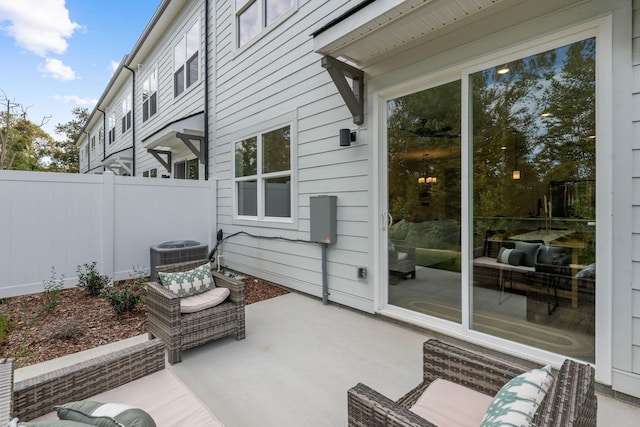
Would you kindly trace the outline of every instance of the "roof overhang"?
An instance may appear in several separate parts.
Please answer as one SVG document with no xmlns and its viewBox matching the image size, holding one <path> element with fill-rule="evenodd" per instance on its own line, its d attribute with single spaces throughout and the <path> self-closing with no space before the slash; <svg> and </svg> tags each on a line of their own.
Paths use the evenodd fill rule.
<svg viewBox="0 0 640 427">
<path fill-rule="evenodd" d="M 198 114 L 178 120 L 168 124 L 156 132 L 145 138 L 142 141 L 144 148 L 149 149 L 160 149 L 170 151 L 176 151 L 184 148 L 184 142 L 179 135 L 192 135 L 196 137 L 204 138 L 204 113 L 198 113 Z"/>
<path fill-rule="evenodd" d="M 112 172 L 117 175 L 132 175 L 133 155 L 133 149 L 132 147 L 117 152 L 112 154 L 106 158 L 103 162 L 104 167 L 108 170 Z"/>
<path fill-rule="evenodd" d="M 329 16 L 329 22 L 313 33 L 314 50 L 321 55 L 344 59 L 361 69 L 365 69 L 392 56 L 417 48 L 424 49 L 427 43 L 432 42 L 441 45 L 440 49 L 445 49 L 455 43 L 461 44 L 487 36 L 510 26 L 538 17 L 554 13 L 561 9 L 585 2 L 585 0 L 541 0 L 535 1 L 513 0 L 365 0 L 352 8 L 339 10 L 337 16 Z M 495 18 L 489 24 L 488 17 Z M 464 28 L 464 33 L 455 32 Z M 432 47 L 432 51 L 438 50 Z"/>
</svg>

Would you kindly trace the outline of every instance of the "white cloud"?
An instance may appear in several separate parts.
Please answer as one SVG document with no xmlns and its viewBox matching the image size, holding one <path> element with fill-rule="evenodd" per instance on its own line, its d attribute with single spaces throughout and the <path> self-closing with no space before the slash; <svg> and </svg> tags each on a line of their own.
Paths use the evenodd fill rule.
<svg viewBox="0 0 640 427">
<path fill-rule="evenodd" d="M 113 61 L 113 59 L 110 63 L 110 67 L 112 74 L 116 71 L 120 63 L 119 61 Z"/>
<path fill-rule="evenodd" d="M 70 20 L 68 10 L 65 6 L 65 0 L 49 0 L 45 1 L 39 0 L 0 0 L 0 28 L 15 40 L 18 45 L 40 56 L 46 56 L 49 52 L 62 55 L 67 49 L 67 38 L 71 37 L 75 31 L 81 29 L 80 25 Z"/>
<path fill-rule="evenodd" d="M 47 74 L 54 78 L 58 80 L 65 81 L 75 80 L 76 78 L 75 72 L 73 71 L 71 67 L 65 65 L 61 60 L 49 58 L 45 58 L 45 64 L 39 66 L 39 70 L 43 73 Z"/>
<path fill-rule="evenodd" d="M 54 99 L 58 101 L 62 101 L 64 103 L 72 103 L 78 106 L 94 106 L 98 100 L 94 98 L 85 98 L 75 95 L 54 95 Z"/>
</svg>

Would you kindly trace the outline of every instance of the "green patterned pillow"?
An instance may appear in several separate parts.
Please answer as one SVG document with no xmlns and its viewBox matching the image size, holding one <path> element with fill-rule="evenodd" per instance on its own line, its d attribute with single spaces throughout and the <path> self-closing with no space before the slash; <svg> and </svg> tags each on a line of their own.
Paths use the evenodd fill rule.
<svg viewBox="0 0 640 427">
<path fill-rule="evenodd" d="M 215 284 L 211 272 L 209 264 L 208 263 L 194 269 L 182 272 L 169 273 L 159 272 L 157 273 L 162 284 L 178 296 L 185 297 L 199 294 L 215 288 Z"/>
<path fill-rule="evenodd" d="M 529 426 L 532 419 L 537 409 L 546 395 L 554 379 L 549 365 L 544 367 L 526 372 L 512 379 L 500 389 L 489 406 L 480 427 L 511 426 Z"/>
<path fill-rule="evenodd" d="M 80 422 L 99 427 L 156 427 L 156 424 L 149 414 L 141 409 L 132 407 L 128 405 L 116 403 L 104 403 L 89 401 L 76 401 L 53 407 L 57 412 L 60 419 Z"/>
</svg>

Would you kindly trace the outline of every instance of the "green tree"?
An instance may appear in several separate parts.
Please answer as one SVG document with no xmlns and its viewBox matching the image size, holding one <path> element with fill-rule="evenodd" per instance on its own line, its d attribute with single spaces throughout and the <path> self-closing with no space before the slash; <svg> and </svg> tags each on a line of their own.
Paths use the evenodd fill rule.
<svg viewBox="0 0 640 427">
<path fill-rule="evenodd" d="M 39 126 L 27 119 L 27 108 L 6 96 L 3 92 L 0 97 L 2 108 L 0 112 L 0 169 L 13 170 L 44 170 L 43 159 L 48 155 L 53 139 L 41 128 L 47 122 L 48 117 L 44 118 Z"/>
<path fill-rule="evenodd" d="M 77 107 L 72 110 L 74 119 L 66 123 L 60 123 L 56 125 L 55 130 L 56 134 L 64 135 L 64 141 L 56 142 L 53 147 L 51 154 L 51 168 L 61 172 L 77 173 L 79 170 L 79 150 L 76 142 L 82 133 L 84 127 L 89 117 L 89 112 L 87 108 L 81 107 Z"/>
</svg>

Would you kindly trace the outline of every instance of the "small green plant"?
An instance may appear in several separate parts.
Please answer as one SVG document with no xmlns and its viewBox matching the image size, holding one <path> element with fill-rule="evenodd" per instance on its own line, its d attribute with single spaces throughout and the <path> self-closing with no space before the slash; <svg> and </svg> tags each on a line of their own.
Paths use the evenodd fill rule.
<svg viewBox="0 0 640 427">
<path fill-rule="evenodd" d="M 84 323 L 78 320 L 70 320 L 65 322 L 61 325 L 59 330 L 54 334 L 59 338 L 65 340 L 70 340 L 75 338 L 81 333 L 84 326 Z"/>
<path fill-rule="evenodd" d="M 64 273 L 59 280 L 57 277 L 56 272 L 54 266 L 51 269 L 51 277 L 48 279 L 43 281 L 44 292 L 46 296 L 47 302 L 47 307 L 48 311 L 53 311 L 59 306 L 60 300 L 62 296 L 62 292 L 64 287 Z"/>
<path fill-rule="evenodd" d="M 100 296 L 103 289 L 110 284 L 111 280 L 108 276 L 100 274 L 96 269 L 96 263 L 95 261 L 90 264 L 79 265 L 76 270 L 78 274 L 79 282 L 78 286 L 85 289 L 88 294 L 92 296 Z"/>
<path fill-rule="evenodd" d="M 140 293 L 132 289 L 130 285 L 126 285 L 121 289 L 113 288 L 104 290 L 102 294 L 109 302 L 113 308 L 118 314 L 122 314 L 131 311 L 142 301 L 142 297 Z"/>
<path fill-rule="evenodd" d="M 6 340 L 7 336 L 8 329 L 10 325 L 9 321 L 4 315 L 0 314 L 0 343 L 4 342 Z"/>
</svg>

